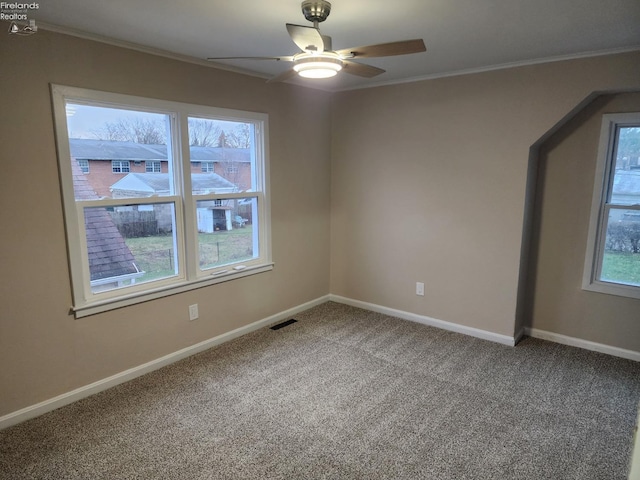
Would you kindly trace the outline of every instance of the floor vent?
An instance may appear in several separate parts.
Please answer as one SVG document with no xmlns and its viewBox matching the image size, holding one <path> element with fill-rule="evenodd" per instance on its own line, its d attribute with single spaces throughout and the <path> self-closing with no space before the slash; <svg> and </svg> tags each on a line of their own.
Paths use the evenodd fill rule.
<svg viewBox="0 0 640 480">
<path fill-rule="evenodd" d="M 297 320 L 293 319 L 289 319 L 291 320 L 288 320 L 270 327 L 273 330 L 277 330 L 297 322 Z"/>
</svg>

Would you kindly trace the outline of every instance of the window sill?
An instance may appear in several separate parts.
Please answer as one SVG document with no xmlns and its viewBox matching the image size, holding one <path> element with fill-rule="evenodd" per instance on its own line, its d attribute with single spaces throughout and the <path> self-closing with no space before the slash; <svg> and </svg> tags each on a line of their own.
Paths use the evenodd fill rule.
<svg viewBox="0 0 640 480">
<path fill-rule="evenodd" d="M 273 263 L 268 263 L 244 268 L 241 270 L 231 270 L 227 272 L 212 276 L 159 288 L 154 290 L 149 290 L 143 293 L 138 293 L 111 299 L 95 302 L 85 305 L 72 307 L 71 311 L 77 319 L 145 302 L 164 297 L 228 281 L 273 270 Z"/>
<path fill-rule="evenodd" d="M 582 287 L 583 290 L 605 294 L 637 299 L 640 299 L 640 287 L 629 285 L 597 281 L 584 284 Z"/>
</svg>

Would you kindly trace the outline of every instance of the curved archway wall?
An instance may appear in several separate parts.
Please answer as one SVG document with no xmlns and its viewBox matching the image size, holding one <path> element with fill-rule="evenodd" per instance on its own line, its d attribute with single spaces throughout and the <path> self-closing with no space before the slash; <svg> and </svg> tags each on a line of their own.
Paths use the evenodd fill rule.
<svg viewBox="0 0 640 480">
<path fill-rule="evenodd" d="M 525 285 L 526 269 L 521 267 L 521 258 L 527 259 L 527 215 L 530 208 L 527 190 L 528 178 L 535 173 L 529 158 L 530 149 L 584 105 L 597 92 L 640 89 L 640 52 L 556 62 L 370 89 L 338 93 L 332 97 L 331 234 L 331 294 L 510 337 L 517 336 L 525 325 L 523 302 L 518 302 L 519 285 Z M 617 339 L 585 335 L 589 340 L 640 350 L 640 345 Z M 415 296 L 415 282 L 425 282 L 425 297 Z"/>
<path fill-rule="evenodd" d="M 607 113 L 640 112 L 640 92 L 603 95 L 599 95 L 540 144 L 537 157 L 537 179 L 532 214 L 531 253 L 524 297 L 525 313 L 524 323 L 527 328 L 581 339 L 633 351 L 640 352 L 640 300 L 586 291 L 581 289 L 593 190 L 602 116 Z"/>
</svg>

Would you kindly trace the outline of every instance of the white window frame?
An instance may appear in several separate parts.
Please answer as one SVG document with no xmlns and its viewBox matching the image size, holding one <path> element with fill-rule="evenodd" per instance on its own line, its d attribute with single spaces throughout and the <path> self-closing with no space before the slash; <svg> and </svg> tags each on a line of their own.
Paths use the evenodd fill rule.
<svg viewBox="0 0 640 480">
<path fill-rule="evenodd" d="M 204 161 L 202 162 L 201 163 L 201 172 L 204 173 L 214 173 L 215 166 L 213 161 Z"/>
<path fill-rule="evenodd" d="M 130 163 L 130 161 L 126 160 L 113 160 L 111 161 L 112 167 L 112 173 L 120 173 L 124 174 L 129 173 L 131 172 Z"/>
<path fill-rule="evenodd" d="M 86 159 L 78 159 L 77 162 L 83 174 L 87 174 L 90 173 L 90 168 L 89 161 Z"/>
<path fill-rule="evenodd" d="M 272 270 L 270 221 L 268 141 L 268 114 L 226 109 L 111 93 L 51 84 L 51 91 L 54 113 L 63 204 L 64 208 L 73 301 L 72 310 L 78 318 L 174 294 Z M 171 144 L 175 182 L 175 194 L 161 197 L 93 200 L 88 204 L 75 198 L 66 114 L 66 102 L 167 114 L 171 122 Z M 84 219 L 84 206 L 110 206 L 115 204 L 130 205 L 150 205 L 158 203 L 173 203 L 175 207 L 177 274 L 169 278 L 96 293 L 91 291 Z M 254 126 L 255 189 L 245 192 L 192 196 L 188 117 L 197 117 L 248 123 Z M 247 261 L 204 270 L 198 266 L 198 246 L 196 200 L 209 199 L 247 198 L 256 198 L 257 227 L 254 233 L 254 241 L 259 246 L 257 257 Z"/>
<path fill-rule="evenodd" d="M 161 173 L 162 171 L 161 161 L 157 160 L 148 160 L 146 161 L 145 162 L 145 173 Z"/>
<path fill-rule="evenodd" d="M 640 210 L 640 205 L 618 205 L 610 202 L 615 163 L 617 130 L 621 127 L 640 126 L 640 112 L 636 113 L 625 113 L 605 114 L 602 121 L 593 193 L 589 231 L 587 239 L 587 248 L 583 276 L 582 289 L 607 294 L 640 299 L 640 287 L 631 285 L 600 280 L 601 270 L 606 239 L 606 229 L 610 208 L 623 208 L 627 210 Z"/>
</svg>

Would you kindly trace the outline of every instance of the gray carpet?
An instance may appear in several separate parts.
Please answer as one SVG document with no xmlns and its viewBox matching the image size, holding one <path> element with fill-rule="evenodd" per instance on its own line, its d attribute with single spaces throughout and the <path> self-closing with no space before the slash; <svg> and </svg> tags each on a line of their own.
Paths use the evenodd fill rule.
<svg viewBox="0 0 640 480">
<path fill-rule="evenodd" d="M 61 409 L 0 432 L 0 479 L 417 479 L 626 479 L 631 449 L 631 438 L 640 392 L 640 363 L 529 338 L 512 348 L 334 303 L 326 303 L 296 316 L 298 322 L 279 330 L 263 329 Z"/>
</svg>

